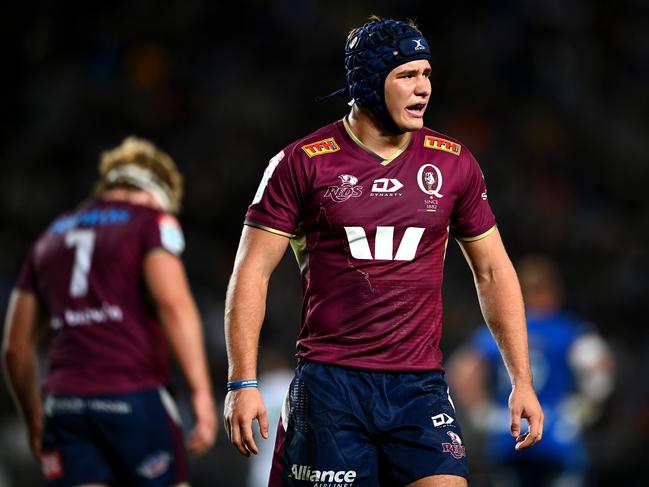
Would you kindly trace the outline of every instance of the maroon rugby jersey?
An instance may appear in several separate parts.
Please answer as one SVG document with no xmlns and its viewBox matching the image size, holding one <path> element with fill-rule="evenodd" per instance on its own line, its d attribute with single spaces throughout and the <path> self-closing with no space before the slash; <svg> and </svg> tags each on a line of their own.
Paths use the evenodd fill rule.
<svg viewBox="0 0 649 487">
<path fill-rule="evenodd" d="M 182 232 L 175 217 L 144 206 L 115 201 L 93 200 L 82 204 L 79 208 L 56 219 L 33 246 L 23 267 L 16 288 L 35 293 L 40 303 L 49 314 L 51 327 L 54 333 L 48 352 L 48 368 L 45 386 L 48 393 L 86 395 L 119 393 L 155 387 L 169 379 L 169 350 L 153 304 L 147 294 L 142 272 L 143 260 L 146 254 L 160 248 L 179 255 L 185 246 Z"/>
<path fill-rule="evenodd" d="M 445 253 L 449 232 L 458 239 L 472 240 L 485 236 L 495 228 L 495 219 L 487 201 L 486 186 L 479 166 L 469 151 L 458 142 L 426 128 L 413 133 L 409 145 L 395 158 L 385 162 L 364 148 L 341 119 L 290 145 L 270 161 L 254 199 L 248 210 L 244 223 L 289 237 L 302 272 L 303 294 L 302 322 L 297 343 L 297 357 L 304 359 L 365 369 L 389 371 L 443 370 L 439 345 L 442 326 L 442 282 Z"/>
</svg>

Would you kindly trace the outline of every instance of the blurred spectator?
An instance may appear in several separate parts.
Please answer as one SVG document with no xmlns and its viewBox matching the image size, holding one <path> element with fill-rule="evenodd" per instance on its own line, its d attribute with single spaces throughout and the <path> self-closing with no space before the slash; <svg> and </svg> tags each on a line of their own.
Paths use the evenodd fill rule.
<svg viewBox="0 0 649 487">
<path fill-rule="evenodd" d="M 589 461 L 583 437 L 583 431 L 599 417 L 603 402 L 613 389 L 613 356 L 606 343 L 593 327 L 563 307 L 561 282 L 557 268 L 551 259 L 542 255 L 529 255 L 519 261 L 517 269 L 525 301 L 531 362 L 535 387 L 545 415 L 545 425 L 543 438 L 536 448 L 520 452 L 513 450 L 514 442 L 507 427 L 508 399 L 511 385 L 494 340 L 486 326 L 482 326 L 463 347 L 459 348 L 451 358 L 447 369 L 450 383 L 460 407 L 468 410 L 471 426 L 485 435 L 483 446 L 484 459 L 491 464 L 492 485 L 500 487 L 577 487 L 594 485 L 594 479 L 588 477 Z"/>
</svg>

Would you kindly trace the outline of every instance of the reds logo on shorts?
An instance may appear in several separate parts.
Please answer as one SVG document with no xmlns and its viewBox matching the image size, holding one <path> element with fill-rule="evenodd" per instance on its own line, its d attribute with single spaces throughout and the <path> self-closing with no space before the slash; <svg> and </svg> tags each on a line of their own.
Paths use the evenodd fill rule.
<svg viewBox="0 0 649 487">
<path fill-rule="evenodd" d="M 63 467 L 59 450 L 52 450 L 50 451 L 43 451 L 40 458 L 42 471 L 44 476 L 47 481 L 57 479 L 64 476 Z"/>
<path fill-rule="evenodd" d="M 454 458 L 459 459 L 466 457 L 466 452 L 465 448 L 462 444 L 461 438 L 455 432 L 448 431 L 447 434 L 452 438 L 452 443 L 442 443 L 443 451 L 446 453 L 450 453 Z"/>
</svg>

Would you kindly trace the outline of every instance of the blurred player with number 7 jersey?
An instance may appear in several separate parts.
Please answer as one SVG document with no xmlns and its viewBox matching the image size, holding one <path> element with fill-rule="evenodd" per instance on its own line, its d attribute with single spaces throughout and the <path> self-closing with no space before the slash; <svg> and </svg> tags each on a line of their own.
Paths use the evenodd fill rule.
<svg viewBox="0 0 649 487">
<path fill-rule="evenodd" d="M 39 461 L 48 486 L 106 485 L 115 483 L 137 486 L 186 486 L 188 477 L 182 429 L 177 408 L 165 387 L 170 375 L 170 347 L 189 385 L 196 424 L 186 444 L 190 452 L 200 454 L 210 448 L 215 440 L 217 424 L 199 316 L 180 256 L 184 248 L 184 237 L 176 217 L 182 194 L 182 177 L 171 158 L 148 141 L 130 136 L 119 146 L 102 154 L 94 197 L 56 219 L 34 244 L 23 266 L 9 304 L 3 346 L 4 369 L 16 403 L 27 424 L 30 446 Z M 48 347 L 48 366 L 44 386 L 46 397 L 41 401 L 36 348 L 47 330 L 52 334 Z"/>
</svg>

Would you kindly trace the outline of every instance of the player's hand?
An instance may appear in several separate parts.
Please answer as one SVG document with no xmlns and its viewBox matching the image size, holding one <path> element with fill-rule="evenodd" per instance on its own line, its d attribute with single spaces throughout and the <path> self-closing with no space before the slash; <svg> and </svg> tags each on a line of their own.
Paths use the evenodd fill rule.
<svg viewBox="0 0 649 487">
<path fill-rule="evenodd" d="M 532 446 L 541 440 L 543 432 L 544 415 L 532 385 L 515 385 L 509 398 L 509 406 L 511 418 L 511 433 L 516 442 L 515 446 L 515 450 L 519 451 L 528 448 Z M 523 434 L 521 431 L 521 419 L 526 419 L 529 425 L 529 430 Z"/>
<path fill-rule="evenodd" d="M 261 394 L 257 388 L 244 388 L 229 392 L 225 398 L 224 413 L 224 417 L 226 432 L 230 441 L 239 451 L 244 456 L 249 457 L 250 453 L 257 454 L 258 449 L 253 436 L 252 426 L 254 419 L 257 419 L 261 435 L 264 439 L 268 439 L 268 419 L 266 409 Z"/>
<path fill-rule="evenodd" d="M 40 418 L 28 422 L 28 442 L 33 455 L 40 462 L 42 451 L 42 444 L 43 422 L 42 414 Z"/>
<path fill-rule="evenodd" d="M 192 395 L 192 405 L 194 412 L 196 423 L 188 438 L 187 445 L 188 451 L 195 455 L 201 455 L 211 448 L 214 443 L 217 436 L 218 428 L 218 423 L 216 417 L 216 409 L 212 395 L 208 392 L 201 392 Z"/>
</svg>

